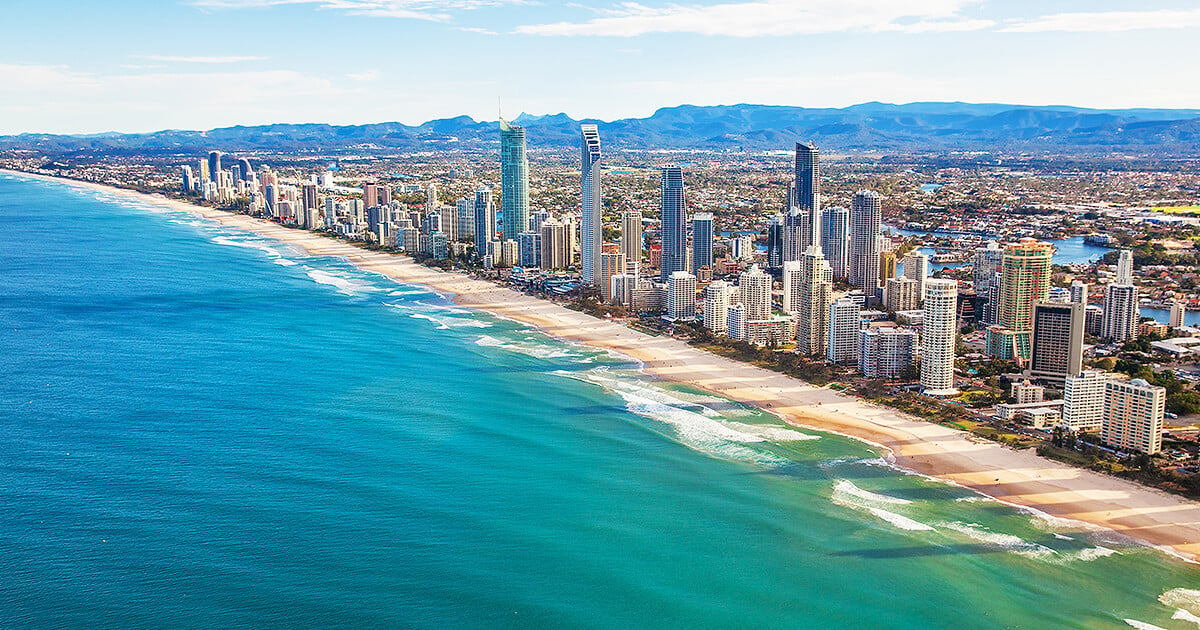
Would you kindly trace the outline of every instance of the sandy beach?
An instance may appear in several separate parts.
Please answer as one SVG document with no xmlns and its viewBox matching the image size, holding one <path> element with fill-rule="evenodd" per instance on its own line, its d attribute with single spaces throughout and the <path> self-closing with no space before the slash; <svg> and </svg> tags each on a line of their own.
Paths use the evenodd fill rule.
<svg viewBox="0 0 1200 630">
<path fill-rule="evenodd" d="M 456 303 L 533 325 L 558 338 L 624 354 L 643 362 L 646 372 L 659 378 L 692 385 L 719 395 L 767 410 L 798 426 L 845 434 L 891 450 L 899 466 L 961 485 L 1007 503 L 1117 531 L 1193 560 L 1200 558 L 1200 504 L 1126 481 L 1044 459 L 1029 451 L 1017 451 L 824 388 L 815 387 L 784 375 L 710 354 L 673 339 L 646 335 L 615 322 L 605 321 L 459 273 L 440 272 L 417 264 L 405 256 L 368 251 L 324 236 L 245 216 L 106 186 L 19 173 L 25 177 L 35 177 L 88 188 L 180 210 L 303 248 L 311 254 L 341 257 L 366 270 L 377 272 L 402 282 L 421 284 L 453 295 Z"/>
</svg>

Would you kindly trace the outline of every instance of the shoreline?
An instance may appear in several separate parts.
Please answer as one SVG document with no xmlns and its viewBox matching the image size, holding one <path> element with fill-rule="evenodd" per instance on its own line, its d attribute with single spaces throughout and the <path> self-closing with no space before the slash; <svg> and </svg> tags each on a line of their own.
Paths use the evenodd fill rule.
<svg viewBox="0 0 1200 630">
<path fill-rule="evenodd" d="M 785 375 L 705 352 L 670 337 L 656 337 L 456 272 L 445 272 L 420 265 L 405 256 L 367 250 L 312 232 L 287 227 L 257 218 L 102 184 L 0 169 L 0 173 L 80 187 L 185 212 L 296 246 L 312 255 L 340 257 L 366 271 L 378 273 L 400 282 L 424 285 L 450 296 L 456 304 L 527 324 L 554 338 L 624 355 L 641 363 L 643 372 L 658 379 L 689 385 L 774 414 L 787 423 L 860 440 L 891 454 L 895 464 L 913 472 L 960 486 L 1019 509 L 1024 509 L 1107 529 L 1150 544 L 1174 556 L 1195 562 L 1200 556 L 1200 504 L 1133 482 L 1041 458 L 1031 451 L 1018 451 L 974 438 L 967 433 L 908 417 L 900 412 L 828 389 L 816 387 Z"/>
</svg>

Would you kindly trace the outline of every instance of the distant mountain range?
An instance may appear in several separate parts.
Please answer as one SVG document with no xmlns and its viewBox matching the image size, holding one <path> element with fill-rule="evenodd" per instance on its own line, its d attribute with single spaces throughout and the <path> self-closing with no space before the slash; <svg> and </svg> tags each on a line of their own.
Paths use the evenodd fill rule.
<svg viewBox="0 0 1200 630">
<path fill-rule="evenodd" d="M 581 122 L 597 123 L 606 146 L 635 149 L 788 149 L 796 140 L 813 141 L 824 148 L 839 151 L 941 152 L 950 151 L 1041 151 L 1075 153 L 1106 153 L 1117 151 L 1162 155 L 1200 155 L 1200 110 L 1133 109 L 1099 110 L 1060 106 L 1030 106 L 933 102 L 896 105 L 873 102 L 837 109 L 755 105 L 703 106 L 686 105 L 657 110 L 651 117 L 611 121 L 575 120 L 564 114 L 537 116 L 523 114 L 513 121 L 526 128 L 531 147 L 576 147 Z M 0 149 L 37 149 L 50 155 L 104 153 L 153 154 L 197 153 L 213 149 L 234 152 L 277 151 L 335 154 L 485 147 L 498 141 L 498 124 L 460 116 L 412 126 L 396 123 L 341 126 L 322 124 L 279 124 L 229 127 L 204 131 L 169 130 L 145 134 L 41 135 L 0 136 Z"/>
</svg>

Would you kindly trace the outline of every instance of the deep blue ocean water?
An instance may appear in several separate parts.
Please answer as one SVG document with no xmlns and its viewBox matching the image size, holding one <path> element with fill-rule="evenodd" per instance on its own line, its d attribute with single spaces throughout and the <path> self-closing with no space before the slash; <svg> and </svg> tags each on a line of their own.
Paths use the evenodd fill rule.
<svg viewBox="0 0 1200 630">
<path fill-rule="evenodd" d="M 1186 617 L 1200 612 L 1200 571 L 1121 537 L 1014 509 L 957 488 L 892 468 L 870 447 L 842 437 L 788 428 L 771 416 L 704 393 L 650 380 L 623 358 L 552 340 L 527 327 L 463 309 L 423 287 L 398 284 L 335 259 L 305 255 L 283 244 L 175 212 L 73 187 L 0 175 L 0 568 L 0 628 L 547 628 L 831 628 L 1120 628 L 1143 622 L 1166 628 L 1196 628 Z"/>
</svg>

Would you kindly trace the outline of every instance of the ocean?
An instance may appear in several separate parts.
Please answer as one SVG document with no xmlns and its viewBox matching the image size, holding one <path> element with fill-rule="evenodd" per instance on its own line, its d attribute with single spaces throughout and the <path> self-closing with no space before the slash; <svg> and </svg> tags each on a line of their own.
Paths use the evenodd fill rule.
<svg viewBox="0 0 1200 630">
<path fill-rule="evenodd" d="M 404 284 L 191 215 L 70 186 L 0 174 L 0 567 L 0 628 L 552 628 L 1196 628 L 1200 613 L 1200 570 L 1115 534 L 1017 509 L 894 467 L 875 447 L 834 435 L 789 427 L 773 416 L 706 393 L 649 379 L 625 358 L 555 340 L 520 324 L 462 308 L 425 287 Z"/>
</svg>

